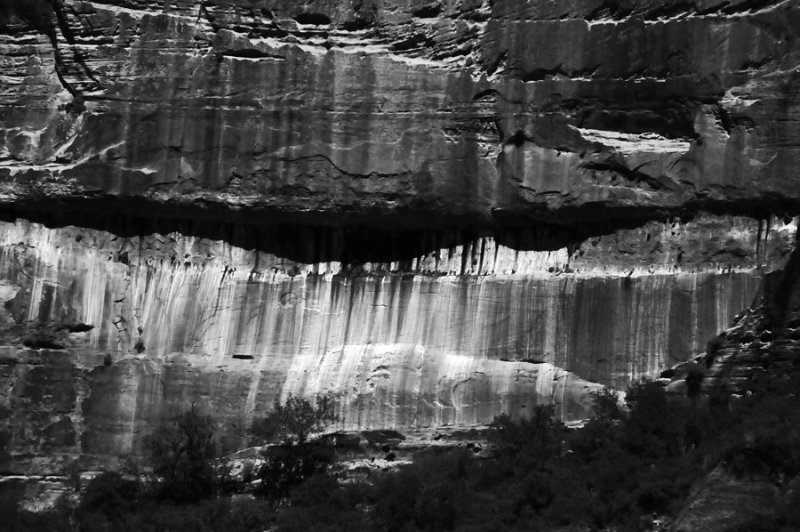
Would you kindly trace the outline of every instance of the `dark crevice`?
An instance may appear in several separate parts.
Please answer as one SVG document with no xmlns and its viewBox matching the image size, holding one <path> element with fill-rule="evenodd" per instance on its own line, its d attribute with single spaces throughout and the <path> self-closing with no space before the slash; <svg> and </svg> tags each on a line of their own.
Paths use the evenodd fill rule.
<svg viewBox="0 0 800 532">
<path fill-rule="evenodd" d="M 612 172 L 620 176 L 626 180 L 633 183 L 643 183 L 648 185 L 655 190 L 662 190 L 667 188 L 655 178 L 636 169 L 631 169 L 621 162 L 612 158 L 601 162 L 594 162 L 582 164 L 581 168 L 591 170 Z"/>
<path fill-rule="evenodd" d="M 462 14 L 461 17 L 467 20 L 475 22 L 484 22 L 489 20 L 492 16 L 490 12 L 477 10 L 473 10 Z"/>
<path fill-rule="evenodd" d="M 487 97 L 502 96 L 500 92 L 497 89 L 491 88 L 479 92 L 473 96 L 472 101 L 476 101 Z"/>
<path fill-rule="evenodd" d="M 490 76 L 497 72 L 500 68 L 507 60 L 509 54 L 508 50 L 505 50 L 494 59 L 491 63 L 486 66 L 486 73 Z"/>
<path fill-rule="evenodd" d="M 754 121 L 749 117 L 741 114 L 731 113 L 723 107 L 719 105 L 714 107 L 713 112 L 715 117 L 718 122 L 729 135 L 738 127 L 743 127 L 746 129 L 753 129 L 755 125 Z"/>
<path fill-rule="evenodd" d="M 775 4 L 775 0 L 745 0 L 745 1 L 736 3 L 735 5 L 724 7 L 720 10 L 722 13 L 728 15 L 760 10 Z"/>
<path fill-rule="evenodd" d="M 248 32 L 248 38 L 276 38 L 281 39 L 287 37 L 290 33 L 274 24 L 273 25 L 254 28 Z"/>
<path fill-rule="evenodd" d="M 261 51 L 253 48 L 247 48 L 249 49 L 226 50 L 218 53 L 220 58 L 227 57 L 253 59 L 285 59 L 285 57 L 280 55 Z"/>
<path fill-rule="evenodd" d="M 211 27 L 214 32 L 218 32 L 221 27 L 216 21 L 216 17 L 209 10 L 206 5 L 207 4 L 206 0 L 202 0 L 200 5 L 198 13 L 198 17 L 197 22 L 199 22 L 200 18 L 205 18 Z"/>
<path fill-rule="evenodd" d="M 420 18 L 432 18 L 436 17 L 441 13 L 442 9 L 441 5 L 437 3 L 431 5 L 423 7 L 412 12 L 413 16 Z"/>
<path fill-rule="evenodd" d="M 32 349 L 47 349 L 60 350 L 65 349 L 63 345 L 52 338 L 42 335 L 29 337 L 24 339 L 23 344 L 26 347 Z"/>
<path fill-rule="evenodd" d="M 575 125 L 580 128 L 614 131 L 631 134 L 656 133 L 668 139 L 690 139 L 698 137 L 694 128 L 694 118 L 703 101 L 699 100 L 668 100 L 661 102 L 632 102 L 628 104 L 596 101 L 588 101 L 578 102 L 562 101 L 560 106 L 575 116 Z"/>
<path fill-rule="evenodd" d="M 56 329 L 57 331 L 64 330 L 70 333 L 79 333 L 91 331 L 94 327 L 93 325 L 82 323 L 76 323 L 72 324 L 65 324 L 60 326 Z"/>
<path fill-rule="evenodd" d="M 537 365 L 546 363 L 545 360 L 530 358 L 518 359 L 500 358 L 500 361 L 505 362 L 517 362 L 522 363 L 533 364 Z"/>
<path fill-rule="evenodd" d="M 369 20 L 368 18 L 357 17 L 346 21 L 341 24 L 342 29 L 346 31 L 358 31 L 366 29 L 373 25 L 373 21 Z"/>
<path fill-rule="evenodd" d="M 683 15 L 687 16 L 696 14 L 697 6 L 695 2 L 685 1 L 679 1 L 674 3 L 660 6 L 648 12 L 646 16 L 647 19 L 667 18 L 671 18 Z"/>
<path fill-rule="evenodd" d="M 739 70 L 758 70 L 770 64 L 780 60 L 779 57 L 766 56 L 758 60 L 749 60 L 740 65 Z"/>
<path fill-rule="evenodd" d="M 748 0 L 732 3 L 727 0 L 722 0 L 714 4 L 702 7 L 695 1 L 681 0 L 665 5 L 657 5 L 651 8 L 645 3 L 639 6 L 633 3 L 616 0 L 607 0 L 588 14 L 585 19 L 590 21 L 606 19 L 619 20 L 632 17 L 640 17 L 646 20 L 655 20 L 661 18 L 692 17 L 699 16 L 722 15 L 728 16 L 745 14 L 775 5 L 775 0 Z"/>
<path fill-rule="evenodd" d="M 526 135 L 523 131 L 520 130 L 515 133 L 505 140 L 504 143 L 506 145 L 513 145 L 517 147 L 521 147 L 523 145 L 527 142 L 534 142 L 534 140 Z"/>
<path fill-rule="evenodd" d="M 587 21 L 592 21 L 604 19 L 618 19 L 627 17 L 632 14 L 633 8 L 622 5 L 618 0 L 608 0 L 596 8 L 585 17 Z"/>
<path fill-rule="evenodd" d="M 796 309 L 791 309 L 791 304 L 796 296 L 797 287 L 800 279 L 800 236 L 800 230 L 796 235 L 794 248 L 786 265 L 782 270 L 775 272 L 764 281 L 763 293 L 767 322 L 766 327 L 774 331 L 781 330 L 787 326 L 788 319 Z"/>
<path fill-rule="evenodd" d="M 730 4 L 730 0 L 720 0 L 717 4 L 709 6 L 704 9 L 696 8 L 695 7 L 697 15 L 701 16 L 705 16 L 715 14 L 719 12 L 724 8 Z"/>
<path fill-rule="evenodd" d="M 526 82 L 543 81 L 549 76 L 561 75 L 568 76 L 566 72 L 559 66 L 552 69 L 538 68 L 528 71 L 521 76 L 522 81 Z"/>
<path fill-rule="evenodd" d="M 553 77 L 559 75 L 570 78 L 574 78 L 593 77 L 600 68 L 600 65 L 596 65 L 582 69 L 571 70 L 565 69 L 561 64 L 552 69 L 538 68 L 525 72 L 521 77 L 522 81 L 528 82 L 541 81 L 545 80 L 548 76 Z"/>
<path fill-rule="evenodd" d="M 392 44 L 391 49 L 396 52 L 407 51 L 421 48 L 427 46 L 433 46 L 435 43 L 427 36 L 420 33 L 402 41 Z"/>
<path fill-rule="evenodd" d="M 317 13 L 301 13 L 294 16 L 294 20 L 301 24 L 308 25 L 329 25 L 331 22 L 331 18 L 325 14 Z"/>
</svg>

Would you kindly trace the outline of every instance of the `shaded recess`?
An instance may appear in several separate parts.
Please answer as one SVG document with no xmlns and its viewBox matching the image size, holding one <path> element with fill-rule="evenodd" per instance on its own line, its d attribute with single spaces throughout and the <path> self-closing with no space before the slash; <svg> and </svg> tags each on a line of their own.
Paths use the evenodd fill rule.
<svg viewBox="0 0 800 532">
<path fill-rule="evenodd" d="M 294 20 L 301 24 L 314 25 L 327 25 L 331 23 L 331 18 L 325 14 L 317 13 L 301 13 L 294 16 Z"/>
<path fill-rule="evenodd" d="M 441 5 L 437 3 L 432 4 L 424 6 L 416 10 L 412 11 L 413 16 L 420 18 L 435 18 L 441 13 L 442 9 Z"/>
<path fill-rule="evenodd" d="M 495 210 L 489 219 L 471 214 L 446 214 L 432 208 L 415 211 L 303 212 L 282 212 L 258 208 L 236 209 L 220 204 L 158 202 L 141 198 L 99 197 L 58 200 L 21 201 L 2 206 L 0 220 L 9 222 L 24 219 L 50 227 L 76 226 L 105 231 L 124 237 L 177 232 L 183 235 L 222 241 L 246 249 L 255 249 L 306 264 L 335 261 L 349 264 L 411 260 L 428 253 L 461 245 L 483 237 L 492 237 L 498 244 L 522 251 L 547 251 L 575 247 L 590 237 L 606 235 L 619 230 L 634 229 L 650 222 L 662 222 L 675 219 L 688 221 L 700 214 L 743 216 L 760 219 L 776 216 L 788 219 L 800 213 L 800 202 L 778 197 L 747 198 L 736 201 L 695 200 L 678 207 L 626 206 L 611 207 L 601 202 L 563 207 L 553 210 L 533 205 L 526 211 Z"/>
</svg>

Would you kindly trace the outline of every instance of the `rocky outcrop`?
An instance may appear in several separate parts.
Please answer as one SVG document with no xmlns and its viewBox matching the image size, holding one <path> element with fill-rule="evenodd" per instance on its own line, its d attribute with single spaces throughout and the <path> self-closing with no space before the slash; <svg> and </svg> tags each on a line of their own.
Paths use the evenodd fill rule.
<svg viewBox="0 0 800 532">
<path fill-rule="evenodd" d="M 794 1 L 614 2 L 591 1 L 554 6 L 549 2 L 484 1 L 303 3 L 271 1 L 245 5 L 234 1 L 156 3 L 121 1 L 65 2 L 62 10 L 75 44 L 57 31 L 56 48 L 21 8 L 5 13 L 3 68 L 0 201 L 12 208 L 81 199 L 99 208 L 139 212 L 142 201 L 159 214 L 246 218 L 257 212 L 263 220 L 416 226 L 463 225 L 489 227 L 548 222 L 593 235 L 614 225 L 704 208 L 765 213 L 797 204 L 800 190 L 792 175 L 798 161 L 798 7 Z M 62 78 L 81 95 L 86 107 L 64 107 L 72 98 L 57 74 L 56 58 L 60 56 Z"/>
<path fill-rule="evenodd" d="M 782 267 L 792 248 L 800 189 L 792 173 L 800 162 L 798 8 L 794 1 L 522 2 L 507 0 L 260 2 L 7 1 L 0 10 L 0 307 L 3 468 L 47 473 L 59 459 L 136 452 L 152 424 L 196 401 L 219 416 L 231 448 L 245 443 L 251 419 L 288 393 L 333 396 L 343 429 L 483 424 L 502 411 L 521 412 L 540 402 L 555 402 L 567 421 L 587 415 L 587 393 L 603 385 L 623 386 L 695 354 L 755 297 L 764 274 Z"/>
</svg>

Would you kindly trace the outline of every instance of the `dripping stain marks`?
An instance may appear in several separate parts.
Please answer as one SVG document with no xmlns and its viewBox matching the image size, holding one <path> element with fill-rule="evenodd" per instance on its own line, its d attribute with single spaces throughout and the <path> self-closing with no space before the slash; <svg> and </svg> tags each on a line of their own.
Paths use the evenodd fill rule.
<svg viewBox="0 0 800 532">
<path fill-rule="evenodd" d="M 300 264 L 332 263 L 353 274 L 366 263 L 392 264 L 392 270 L 408 270 L 423 257 L 430 257 L 430 262 L 443 261 L 442 250 L 476 245 L 476 260 L 482 256 L 487 260 L 493 256 L 491 248 L 481 249 L 481 238 L 492 238 L 496 244 L 520 251 L 553 251 L 576 246 L 590 238 L 627 229 L 635 229 L 651 222 L 662 222 L 679 217 L 686 223 L 700 214 L 749 216 L 759 220 L 768 212 L 800 213 L 800 204 L 790 204 L 777 198 L 766 196 L 759 201 L 751 200 L 715 202 L 709 199 L 671 208 L 642 205 L 610 206 L 602 204 L 587 204 L 553 211 L 532 206 L 522 218 L 502 211 L 492 212 L 489 219 L 473 215 L 467 217 L 420 209 L 412 214 L 375 212 L 357 213 L 291 213 L 253 209 L 236 210 L 202 203 L 182 204 L 125 198 L 76 199 L 68 203 L 45 199 L 4 205 L 0 219 L 13 224 L 22 219 L 52 228 L 73 226 L 104 231 L 120 237 L 142 237 L 148 235 L 178 233 L 185 236 L 224 242 L 235 247 L 273 255 Z M 283 302 L 291 307 L 295 298 L 288 293 Z M 658 139 L 660 143 L 678 142 Z"/>
</svg>

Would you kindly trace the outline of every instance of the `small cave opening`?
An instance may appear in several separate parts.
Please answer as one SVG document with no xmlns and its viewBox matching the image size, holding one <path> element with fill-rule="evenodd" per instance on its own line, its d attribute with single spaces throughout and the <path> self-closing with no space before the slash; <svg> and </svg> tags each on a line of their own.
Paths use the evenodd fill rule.
<svg viewBox="0 0 800 532">
<path fill-rule="evenodd" d="M 528 138 L 524 132 L 520 130 L 515 133 L 505 141 L 505 145 L 513 145 L 516 147 L 520 147 L 524 145 Z"/>
<path fill-rule="evenodd" d="M 47 349 L 60 350 L 64 349 L 64 346 L 56 340 L 55 336 L 45 333 L 39 333 L 26 337 L 23 341 L 23 345 L 28 348 L 33 349 Z"/>
<path fill-rule="evenodd" d="M 231 49 L 223 51 L 219 54 L 219 58 L 227 57 L 247 59 L 282 59 L 283 57 L 275 54 L 271 54 L 254 48 L 249 48 L 245 49 Z"/>
<path fill-rule="evenodd" d="M 396 52 L 408 51 L 426 46 L 430 46 L 435 43 L 430 38 L 425 35 L 420 33 L 409 38 L 391 45 L 391 49 Z"/>
<path fill-rule="evenodd" d="M 94 329 L 94 325 L 79 322 L 77 323 L 63 324 L 56 330 L 64 330 L 70 333 L 81 333 L 90 331 Z"/>
<path fill-rule="evenodd" d="M 300 24 L 309 25 L 329 25 L 331 22 L 331 18 L 325 14 L 317 13 L 301 13 L 294 16 L 293 19 Z"/>
<path fill-rule="evenodd" d="M 614 131 L 630 134 L 655 133 L 669 139 L 691 139 L 697 136 L 694 127 L 695 105 L 691 102 L 639 102 L 626 106 L 622 106 L 615 108 L 601 108 L 593 106 L 587 106 L 576 113 L 576 126 L 581 128 Z"/>
<path fill-rule="evenodd" d="M 441 13 L 442 9 L 441 5 L 437 3 L 433 3 L 435 4 L 425 6 L 412 12 L 413 16 L 420 18 L 432 18 L 436 17 Z"/>
<path fill-rule="evenodd" d="M 546 80 L 548 76 L 553 77 L 557 75 L 569 76 L 560 66 L 552 69 L 538 68 L 525 72 L 521 77 L 522 81 L 527 82 L 543 81 Z"/>
</svg>

